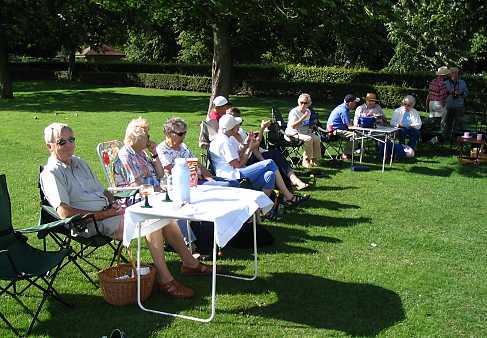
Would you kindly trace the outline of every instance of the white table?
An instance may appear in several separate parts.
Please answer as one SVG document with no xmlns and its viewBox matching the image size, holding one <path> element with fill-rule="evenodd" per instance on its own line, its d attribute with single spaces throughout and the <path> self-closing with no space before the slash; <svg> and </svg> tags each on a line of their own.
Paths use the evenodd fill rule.
<svg viewBox="0 0 487 338">
<path fill-rule="evenodd" d="M 137 277 L 138 305 L 142 310 L 157 314 L 177 317 L 202 322 L 209 322 L 215 317 L 216 299 L 216 246 L 224 247 L 228 242 L 240 229 L 247 219 L 253 216 L 254 266 L 254 275 L 248 278 L 230 275 L 218 274 L 220 276 L 246 280 L 252 280 L 256 279 L 258 271 L 256 231 L 256 220 L 255 213 L 259 208 L 266 212 L 272 208 L 273 203 L 263 192 L 246 189 L 211 186 L 198 186 L 191 189 L 191 203 L 180 208 L 172 202 L 163 202 L 165 194 L 155 194 L 149 197 L 149 201 L 153 208 L 142 208 L 143 202 L 132 205 L 125 210 L 123 244 L 128 247 L 132 239 L 137 239 Z M 141 237 L 164 226 L 167 222 L 143 222 L 150 220 L 160 220 L 163 219 L 183 219 L 189 221 L 207 221 L 215 223 L 212 269 L 212 290 L 211 313 L 209 318 L 201 318 L 166 312 L 158 311 L 146 308 L 142 305 L 140 297 L 140 255 Z"/>
<path fill-rule="evenodd" d="M 364 139 L 371 139 L 384 144 L 384 148 L 382 166 L 382 172 L 384 172 L 385 164 L 387 153 L 387 146 L 390 140 L 392 143 L 392 149 L 389 164 L 391 167 L 394 153 L 394 145 L 396 133 L 399 129 L 394 127 L 385 127 L 369 128 L 350 126 L 349 130 L 353 131 L 354 134 L 352 138 L 352 167 L 354 163 L 355 145 L 355 141 L 360 139 L 361 143 L 360 162 L 362 164 L 363 148 Z"/>
</svg>

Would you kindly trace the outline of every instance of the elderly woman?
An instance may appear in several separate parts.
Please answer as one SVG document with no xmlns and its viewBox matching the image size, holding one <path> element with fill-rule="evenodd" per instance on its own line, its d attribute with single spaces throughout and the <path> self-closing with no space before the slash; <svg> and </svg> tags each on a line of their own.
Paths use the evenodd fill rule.
<svg viewBox="0 0 487 338">
<path fill-rule="evenodd" d="M 122 241 L 124 223 L 124 209 L 114 202 L 113 196 L 109 191 L 105 190 L 87 163 L 74 154 L 76 146 L 74 132 L 69 126 L 59 123 L 53 123 L 46 128 L 44 132 L 45 141 L 50 153 L 48 162 L 40 176 L 41 187 L 47 199 L 63 219 L 78 214 L 93 213 L 101 232 L 108 236 Z M 177 233 L 179 229 L 174 221 L 169 219 L 161 219 L 156 221 L 164 224 L 163 230 L 155 231 L 145 237 L 156 268 L 159 288 L 168 295 L 177 298 L 191 298 L 194 294 L 193 290 L 176 281 L 169 270 L 165 261 L 163 247 L 164 236 L 171 238 L 171 234 Z M 184 256 L 184 261 L 182 269 L 183 273 L 192 273 L 201 271 L 199 263 L 192 258 L 188 251 Z M 94 225 L 90 224 L 88 236 L 95 234 Z"/>
<path fill-rule="evenodd" d="M 357 107 L 355 111 L 353 125 L 355 126 L 359 126 L 359 117 L 375 117 L 377 125 L 385 125 L 387 121 L 385 117 L 384 112 L 378 102 L 379 102 L 375 93 L 366 93 L 365 103 Z"/>
<path fill-rule="evenodd" d="M 299 179 L 280 151 L 276 149 L 266 150 L 259 147 L 253 152 L 248 161 L 247 165 L 253 164 L 266 159 L 272 159 L 276 163 L 283 178 L 288 177 L 288 183 L 292 184 L 297 190 L 301 190 L 307 188 L 309 185 Z M 236 140 L 240 143 L 242 147 L 248 142 L 249 134 L 242 128 L 242 124 L 239 125 L 239 136 Z M 262 120 L 258 134 L 259 140 L 262 140 L 264 130 L 270 125 L 270 121 Z M 241 112 L 237 107 L 233 107 L 227 110 L 227 113 L 237 118 L 241 118 Z"/>
<path fill-rule="evenodd" d="M 321 152 L 320 137 L 312 132 L 308 126 L 311 113 L 309 108 L 312 102 L 309 94 L 303 93 L 298 97 L 298 106 L 292 109 L 289 113 L 287 127 L 285 131 L 286 135 L 302 140 L 304 143 L 304 148 L 302 165 L 307 168 L 314 166 L 317 166 L 321 156 Z"/>
<path fill-rule="evenodd" d="M 156 149 L 160 162 L 165 170 L 171 172 L 176 158 L 193 158 L 195 157 L 189 148 L 183 142 L 187 132 L 187 125 L 184 120 L 174 117 L 167 120 L 164 128 L 165 140 L 158 145 Z M 198 184 L 213 185 L 235 187 L 240 187 L 238 180 L 229 180 L 219 177 L 214 177 L 205 167 L 198 163 L 198 167 L 199 177 Z"/>
<path fill-rule="evenodd" d="M 153 184 L 156 191 L 160 191 L 159 178 L 163 172 L 161 163 L 157 158 L 156 147 L 154 142 L 150 141 L 149 136 L 149 125 L 147 121 L 142 118 L 131 120 L 126 130 L 124 141 L 124 145 L 120 150 L 118 154 L 119 159 L 126 175 L 127 186 L 137 186 L 141 184 Z M 169 243 L 181 257 L 182 262 L 181 272 L 188 275 L 207 274 L 211 273 L 211 267 L 201 263 L 196 260 L 186 246 L 180 229 L 175 222 L 171 222 L 170 224 L 162 228 L 162 236 L 167 239 Z M 152 156 L 152 160 L 147 156 L 146 149 Z"/>
<path fill-rule="evenodd" d="M 271 195 L 273 189 L 276 186 L 282 194 L 284 204 L 290 206 L 294 206 L 308 199 L 310 196 L 300 196 L 294 195 L 288 190 L 276 165 L 273 160 L 264 160 L 248 166 L 246 166 L 248 160 L 253 151 L 257 150 L 260 142 L 254 133 L 249 138 L 248 143 L 241 148 L 236 140 L 239 130 L 241 119 L 236 118 L 229 114 L 225 114 L 220 119 L 218 136 L 210 143 L 210 156 L 217 175 L 223 177 L 231 179 L 237 179 L 244 178 L 249 180 L 253 185 L 262 189 L 267 195 Z"/>
<path fill-rule="evenodd" d="M 405 144 L 406 137 L 410 138 L 409 139 L 408 145 L 416 151 L 417 142 L 420 135 L 420 131 L 422 124 L 420 116 L 417 110 L 413 108 L 416 101 L 414 97 L 410 95 L 404 97 L 402 102 L 402 106 L 396 109 L 393 113 L 390 123 L 391 126 L 399 128 L 399 144 Z"/>
</svg>

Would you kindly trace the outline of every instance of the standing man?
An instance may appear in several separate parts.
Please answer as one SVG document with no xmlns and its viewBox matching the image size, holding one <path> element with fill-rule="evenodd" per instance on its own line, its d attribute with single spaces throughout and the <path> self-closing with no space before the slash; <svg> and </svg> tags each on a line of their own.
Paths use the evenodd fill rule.
<svg viewBox="0 0 487 338">
<path fill-rule="evenodd" d="M 466 82 L 460 79 L 459 70 L 456 66 L 449 69 L 450 75 L 450 79 L 445 82 L 448 95 L 446 103 L 446 114 L 444 114 L 441 122 L 444 135 L 447 138 L 451 136 L 452 130 L 455 126 L 456 129 L 463 130 L 463 119 L 465 111 L 465 103 L 464 99 L 469 93 Z"/>
</svg>

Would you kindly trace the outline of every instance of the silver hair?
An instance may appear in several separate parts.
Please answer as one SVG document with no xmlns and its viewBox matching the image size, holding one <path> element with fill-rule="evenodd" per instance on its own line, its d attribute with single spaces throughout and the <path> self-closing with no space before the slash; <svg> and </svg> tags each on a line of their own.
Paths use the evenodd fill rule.
<svg viewBox="0 0 487 338">
<path fill-rule="evenodd" d="M 67 124 L 54 122 L 56 123 L 52 123 L 44 129 L 44 140 L 46 144 L 54 143 L 59 136 L 61 135 L 64 130 L 69 130 L 67 131 L 73 132 L 73 131 Z"/>
<path fill-rule="evenodd" d="M 414 106 L 416 102 L 416 101 L 415 97 L 411 95 L 406 95 L 408 96 L 405 96 L 402 102 L 403 104 L 408 103 L 412 106 L 410 107 L 414 107 Z"/>
<path fill-rule="evenodd" d="M 164 133 L 167 137 L 170 133 L 176 132 L 180 132 L 187 131 L 187 126 L 186 122 L 182 119 L 178 117 L 173 117 L 169 119 L 165 122 L 164 129 Z"/>
<path fill-rule="evenodd" d="M 149 126 L 148 121 L 140 117 L 139 118 L 131 120 L 128 125 L 125 133 L 124 144 L 127 145 L 132 145 L 137 144 L 142 141 L 144 141 L 148 134 Z"/>
<path fill-rule="evenodd" d="M 300 101 L 305 100 L 309 103 L 307 104 L 310 105 L 312 104 L 311 96 L 310 95 L 306 93 L 302 93 L 298 98 L 298 105 Z"/>
</svg>

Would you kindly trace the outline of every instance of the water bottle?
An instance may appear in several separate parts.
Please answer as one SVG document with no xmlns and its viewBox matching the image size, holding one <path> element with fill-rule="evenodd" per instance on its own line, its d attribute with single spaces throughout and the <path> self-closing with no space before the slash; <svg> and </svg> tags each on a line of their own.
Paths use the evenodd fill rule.
<svg viewBox="0 0 487 338">
<path fill-rule="evenodd" d="M 174 192 L 173 193 L 173 201 L 179 205 L 183 205 L 190 202 L 190 171 L 185 159 L 183 158 L 179 158 L 175 160 L 175 164 L 172 170 L 172 183 Z"/>
</svg>

